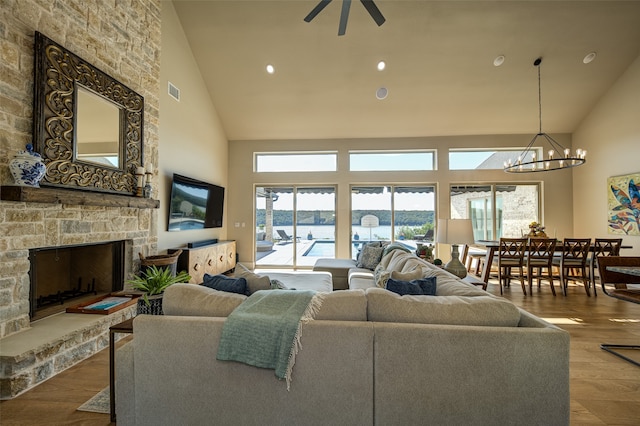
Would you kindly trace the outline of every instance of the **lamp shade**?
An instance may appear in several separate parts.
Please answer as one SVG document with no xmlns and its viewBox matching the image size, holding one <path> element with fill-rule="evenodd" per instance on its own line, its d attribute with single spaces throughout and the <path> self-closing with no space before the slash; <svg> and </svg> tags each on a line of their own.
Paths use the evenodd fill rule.
<svg viewBox="0 0 640 426">
<path fill-rule="evenodd" d="M 438 219 L 438 226 L 436 240 L 438 243 L 451 244 L 465 244 L 469 245 L 475 243 L 473 232 L 472 224 L 470 219 Z"/>
</svg>

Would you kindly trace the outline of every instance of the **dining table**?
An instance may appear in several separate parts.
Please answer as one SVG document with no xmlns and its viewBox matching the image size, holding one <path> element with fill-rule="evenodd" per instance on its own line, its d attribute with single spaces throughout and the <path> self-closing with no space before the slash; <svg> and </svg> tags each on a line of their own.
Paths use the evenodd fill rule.
<svg viewBox="0 0 640 426">
<path fill-rule="evenodd" d="M 484 262 L 484 266 L 481 272 L 480 279 L 487 284 L 491 273 L 491 266 L 493 262 L 495 255 L 499 248 L 499 240 L 477 240 L 475 242 L 477 246 L 481 246 L 485 247 L 486 251 Z M 562 252 L 563 248 L 563 244 L 557 244 L 555 250 L 557 252 Z M 622 245 L 620 249 L 630 249 L 634 246 L 626 245 Z M 590 252 L 593 252 L 595 248 L 595 244 L 592 243 L 590 247 Z M 557 240 L 560 242 L 562 240 Z"/>
<path fill-rule="evenodd" d="M 609 266 L 608 265 L 607 270 L 614 272 L 621 273 L 629 275 L 638 276 L 640 276 L 640 267 L 630 266 Z"/>
</svg>

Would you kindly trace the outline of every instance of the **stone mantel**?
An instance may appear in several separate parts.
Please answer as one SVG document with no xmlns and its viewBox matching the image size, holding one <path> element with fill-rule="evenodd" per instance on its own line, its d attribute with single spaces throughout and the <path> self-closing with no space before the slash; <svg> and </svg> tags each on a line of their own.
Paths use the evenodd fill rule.
<svg viewBox="0 0 640 426">
<path fill-rule="evenodd" d="M 102 206 L 119 207 L 148 208 L 159 208 L 160 202 L 157 200 L 138 197 L 106 193 L 83 191 L 72 189 L 50 188 L 41 188 L 18 186 L 0 186 L 0 199 L 7 201 L 62 204 L 73 205 Z"/>
</svg>

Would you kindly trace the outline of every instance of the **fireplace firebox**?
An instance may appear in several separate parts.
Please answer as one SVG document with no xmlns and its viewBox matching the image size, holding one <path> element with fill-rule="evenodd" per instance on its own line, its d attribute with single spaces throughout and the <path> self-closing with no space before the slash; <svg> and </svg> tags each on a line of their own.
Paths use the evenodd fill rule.
<svg viewBox="0 0 640 426">
<path fill-rule="evenodd" d="M 126 241 L 114 241 L 103 243 L 33 249 L 29 250 L 30 268 L 30 317 L 32 321 L 65 311 L 67 307 L 81 303 L 85 300 L 123 289 L 124 285 Z"/>
</svg>

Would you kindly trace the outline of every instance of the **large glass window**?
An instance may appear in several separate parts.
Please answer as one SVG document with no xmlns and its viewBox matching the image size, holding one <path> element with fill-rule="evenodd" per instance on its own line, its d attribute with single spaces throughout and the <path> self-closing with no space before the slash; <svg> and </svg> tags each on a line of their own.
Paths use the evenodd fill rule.
<svg viewBox="0 0 640 426">
<path fill-rule="evenodd" d="M 362 244 L 371 241 L 400 241 L 410 247 L 416 247 L 416 242 L 433 242 L 435 200 L 435 186 L 406 186 L 384 185 L 382 186 L 353 186 L 351 190 L 352 234 L 352 257 L 356 258 Z"/>
<path fill-rule="evenodd" d="M 519 148 L 517 149 L 491 150 L 475 150 L 453 149 L 449 149 L 449 169 L 452 170 L 503 169 L 506 161 L 517 159 L 525 148 Z M 541 148 L 533 148 L 521 161 L 532 161 L 532 152 L 535 152 L 538 158 L 541 158 Z"/>
<path fill-rule="evenodd" d="M 335 187 L 299 187 L 295 186 L 281 187 L 256 187 L 256 264 L 261 267 L 270 266 L 302 267 L 313 266 L 318 257 L 335 257 Z"/>
<path fill-rule="evenodd" d="M 417 171 L 434 170 L 434 162 L 435 156 L 433 150 L 422 150 L 418 151 L 351 151 L 349 155 L 350 161 L 350 171 Z"/>
<path fill-rule="evenodd" d="M 334 152 L 326 152 L 323 153 L 254 153 L 255 167 L 255 172 L 310 172 L 333 171 L 337 171 L 337 154 Z"/>
<path fill-rule="evenodd" d="M 451 219 L 472 219 L 475 240 L 496 240 L 502 237 L 520 237 L 528 232 L 528 224 L 534 221 L 539 221 L 540 207 L 539 184 L 486 184 L 482 185 L 452 185 L 450 193 L 451 205 Z"/>
</svg>

